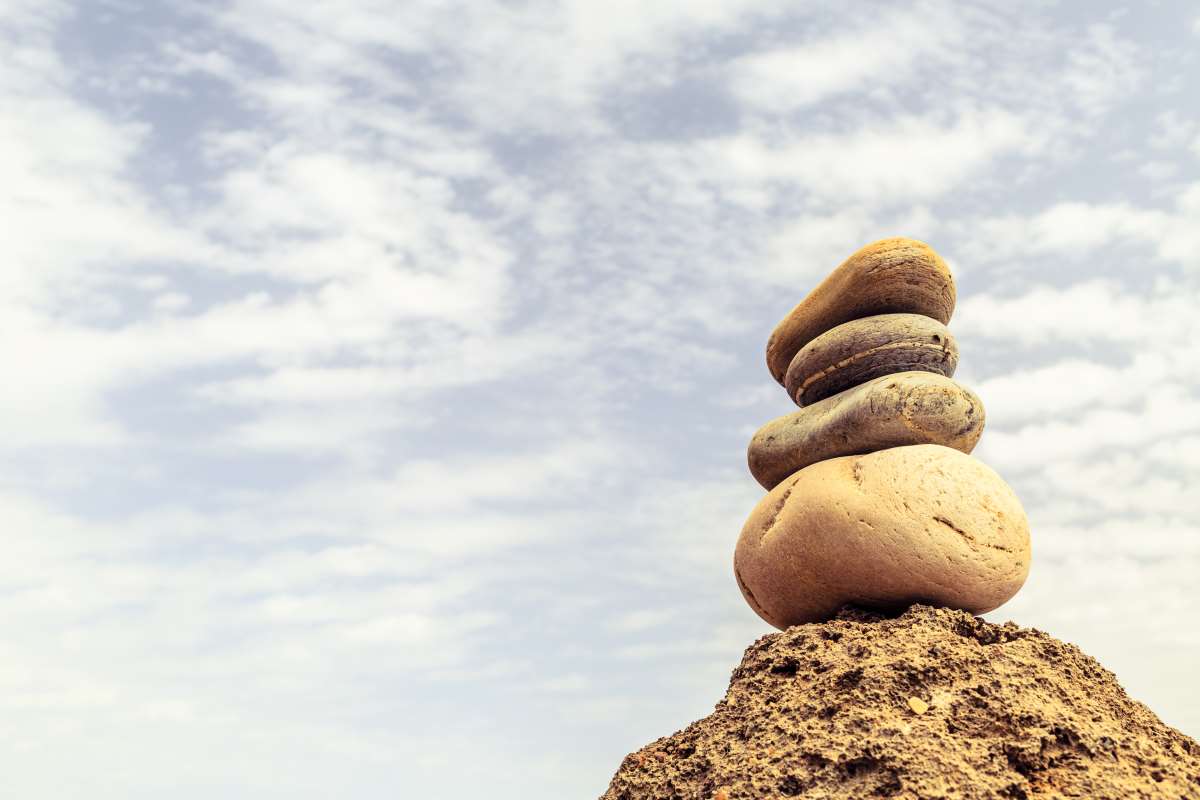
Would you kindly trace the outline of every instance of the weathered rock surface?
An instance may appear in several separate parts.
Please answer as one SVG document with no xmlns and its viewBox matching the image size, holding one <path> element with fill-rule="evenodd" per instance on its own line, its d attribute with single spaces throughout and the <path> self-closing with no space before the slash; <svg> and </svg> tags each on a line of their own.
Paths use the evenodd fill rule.
<svg viewBox="0 0 1200 800">
<path fill-rule="evenodd" d="M 844 604 L 875 608 L 901 608 L 918 601 L 981 613 L 997 608 L 1019 590 L 1028 574 L 1031 554 L 1028 525 L 1021 504 L 1007 484 L 983 462 L 948 447 L 928 444 L 892 448 L 867 454 L 824 460 L 802 469 L 771 490 L 752 511 L 740 535 L 734 555 L 735 577 L 748 603 L 767 622 L 779 628 L 828 619 Z"/>
<path fill-rule="evenodd" d="M 794 356 L 810 341 L 833 327 L 858 318 L 888 313 L 922 314 L 947 324 L 954 309 L 956 294 L 949 268 L 931 247 L 919 241 L 903 237 L 879 240 L 856 251 L 803 299 L 773 330 L 766 348 L 766 360 L 772 376 L 781 383 Z"/>
<path fill-rule="evenodd" d="M 626 757 L 601 800 L 762 800 L 791 797 L 837 799 L 884 797 L 903 799 L 1086 798 L 1100 800 L 1200 798 L 1200 744 L 1166 725 L 1144 705 L 1129 699 L 1112 674 L 1077 648 L 1036 630 L 987 623 L 961 611 L 915 606 L 894 620 L 848 609 L 831 622 L 799 626 L 761 638 L 746 651 L 725 695 L 711 715 Z"/>
<path fill-rule="evenodd" d="M 948 329 L 941 323 L 929 317 L 913 314 L 886 314 L 857 319 L 835 327 L 812 340 L 795 355 L 785 376 L 784 385 L 792 399 L 802 407 L 821 400 L 878 377 L 903 371 L 923 371 L 952 377 L 958 361 L 958 348 Z"/>
<path fill-rule="evenodd" d="M 903 372 L 877 378 L 769 422 L 755 434 L 748 447 L 747 458 L 750 471 L 762 486 L 769 490 L 798 470 L 828 458 L 867 453 L 892 447 L 921 444 L 939 444 L 970 454 L 983 432 L 985 417 L 984 405 L 974 392 L 946 377 L 928 372 Z"/>
</svg>

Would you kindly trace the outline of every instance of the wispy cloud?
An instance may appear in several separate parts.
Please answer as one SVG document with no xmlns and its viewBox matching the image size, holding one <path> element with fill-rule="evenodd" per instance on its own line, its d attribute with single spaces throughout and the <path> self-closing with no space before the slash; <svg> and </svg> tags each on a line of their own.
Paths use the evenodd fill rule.
<svg viewBox="0 0 1200 800">
<path fill-rule="evenodd" d="M 9 390 L 0 395 L 0 498 L 9 556 L 0 577 L 6 633 L 0 660 L 1 733 L 21 759 L 5 773 L 11 791 L 30 797 L 392 796 L 402 791 L 453 793 L 438 777 L 452 767 L 468 795 L 486 779 L 494 797 L 596 795 L 624 752 L 710 709 L 742 647 L 764 631 L 730 579 L 732 542 L 760 491 L 742 467 L 748 433 L 789 406 L 761 364 L 765 332 L 830 268 L 869 239 L 913 234 L 942 251 L 958 275 L 961 373 L 988 405 L 988 431 L 977 453 L 1013 481 L 1034 520 L 1035 573 L 1005 614 L 1077 641 L 1188 730 L 1200 725 L 1200 707 L 1138 654 L 1162 648 L 1194 662 L 1200 643 L 1171 631 L 1200 610 L 1187 588 L 1197 567 L 1197 329 L 1200 130 L 1179 101 L 1178 75 L 1191 75 L 1189 19 L 1179 18 L 1166 45 L 1106 18 L 1076 20 L 1047 9 L 980 8 L 924 0 L 908 5 L 539 2 L 509 6 L 245 0 L 185 13 L 139 14 L 123 3 L 6 2 L 0 11 L 0 215 L 6 259 L 0 270 L 0 353 Z"/>
<path fill-rule="evenodd" d="M 963 21 L 956 17 L 951 6 L 938 3 L 921 3 L 915 8 L 894 9 L 879 18 L 845 20 L 851 27 L 820 32 L 809 41 L 794 45 L 750 53 L 734 61 L 731 67 L 731 88 L 742 101 L 758 113 L 774 115 L 791 113 L 830 97 L 851 92 L 881 92 L 909 83 L 916 73 L 955 67 L 959 56 L 952 44 L 965 33 Z"/>
<path fill-rule="evenodd" d="M 908 116 L 844 134 L 822 134 L 770 141 L 754 135 L 744 135 L 717 143 L 711 152 L 703 154 L 724 162 L 735 179 L 793 184 L 807 187 L 819 202 L 853 201 L 877 205 L 938 198 L 962 183 L 980 169 L 1007 153 L 1036 148 L 1036 136 L 1019 117 L 1005 110 L 966 111 L 944 124 L 933 117 Z"/>
</svg>

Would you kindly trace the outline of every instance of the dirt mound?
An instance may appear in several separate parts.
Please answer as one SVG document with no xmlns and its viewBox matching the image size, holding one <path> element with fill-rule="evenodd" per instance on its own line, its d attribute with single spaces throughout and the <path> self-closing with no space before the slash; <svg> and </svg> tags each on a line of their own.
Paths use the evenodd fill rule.
<svg viewBox="0 0 1200 800">
<path fill-rule="evenodd" d="M 710 716 L 625 758 L 602 800 L 738 800 L 797 797 L 814 798 L 1200 798 L 1200 744 L 1164 724 L 1147 707 L 1128 698 L 1113 675 L 1077 648 L 1035 630 L 987 623 L 961 611 L 915 605 L 895 619 L 849 609 L 828 623 L 800 625 L 759 639 L 746 652 L 726 695 Z"/>
</svg>

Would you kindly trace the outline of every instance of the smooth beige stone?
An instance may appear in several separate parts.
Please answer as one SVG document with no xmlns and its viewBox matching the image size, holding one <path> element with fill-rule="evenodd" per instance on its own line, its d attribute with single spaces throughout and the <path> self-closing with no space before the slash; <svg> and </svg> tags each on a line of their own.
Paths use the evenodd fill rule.
<svg viewBox="0 0 1200 800">
<path fill-rule="evenodd" d="M 857 319 L 835 327 L 812 340 L 795 355 L 786 373 L 784 384 L 793 400 L 800 406 L 806 406 L 883 375 L 906 371 L 925 371 L 952 377 L 958 361 L 957 345 L 949 331 L 943 324 L 929 317 L 915 314 L 886 314 Z"/>
<path fill-rule="evenodd" d="M 799 471 L 770 491 L 752 512 L 739 537 L 734 558 L 735 577 L 748 603 L 765 621 L 778 628 L 828 619 L 844 604 L 895 610 L 916 602 L 962 609 L 977 615 L 1000 606 L 1020 589 L 1028 573 L 1031 558 L 1028 524 L 1020 502 L 1010 488 L 994 471 L 968 454 L 928 443 L 821 461 Z"/>
<path fill-rule="evenodd" d="M 747 457 L 750 471 L 761 485 L 769 490 L 793 473 L 818 461 L 849 455 L 863 454 L 887 448 L 920 444 L 940 444 L 969 454 L 980 439 L 985 423 L 985 409 L 978 395 L 947 377 L 927 372 L 903 372 L 880 377 L 771 421 L 758 430 L 748 446 Z"/>
<path fill-rule="evenodd" d="M 766 348 L 766 360 L 772 376 L 781 384 L 794 355 L 810 341 L 835 326 L 861 317 L 894 312 L 922 314 L 948 324 L 955 305 L 956 295 L 953 279 L 945 262 L 925 243 L 904 236 L 880 240 L 861 248 L 840 265 L 787 314 L 772 332 Z"/>
</svg>

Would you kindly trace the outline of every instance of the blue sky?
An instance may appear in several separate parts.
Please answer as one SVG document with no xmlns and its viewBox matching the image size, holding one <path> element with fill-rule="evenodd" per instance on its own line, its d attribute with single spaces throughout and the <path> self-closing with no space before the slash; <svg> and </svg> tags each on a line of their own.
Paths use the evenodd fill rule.
<svg viewBox="0 0 1200 800">
<path fill-rule="evenodd" d="M 745 446 L 756 427 L 790 409 L 762 360 L 769 330 L 821 277 L 862 244 L 896 234 L 926 240 L 948 260 L 958 281 L 959 378 L 984 399 L 989 424 L 976 454 L 1012 483 L 1030 513 L 1035 561 L 1024 591 L 988 618 L 1038 627 L 1093 654 L 1169 723 L 1200 735 L 1200 589 L 1200 8 L 1193 3 L 744 2 L 740 0 L 473 3 L 240 0 L 191 5 L 0 0 L 0 352 L 9 374 L 0 401 L 0 511 L 8 554 L 0 571 L 0 788 L 26 798 L 397 797 L 563 798 L 599 795 L 624 754 L 711 711 L 744 647 L 769 629 L 744 604 L 731 576 L 733 542 L 762 491 L 745 469 Z"/>
</svg>

